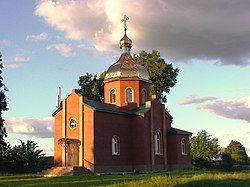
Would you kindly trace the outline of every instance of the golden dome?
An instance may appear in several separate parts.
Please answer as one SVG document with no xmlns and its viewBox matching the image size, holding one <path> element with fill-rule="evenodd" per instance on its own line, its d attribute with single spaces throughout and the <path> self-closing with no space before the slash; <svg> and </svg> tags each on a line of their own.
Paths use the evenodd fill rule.
<svg viewBox="0 0 250 187">
<path fill-rule="evenodd" d="M 121 49 L 125 47 L 131 48 L 132 46 L 132 40 L 129 38 L 128 37 L 126 34 L 126 31 L 123 37 L 122 37 L 119 43 L 120 45 L 120 49 Z"/>
<path fill-rule="evenodd" d="M 140 80 L 148 82 L 152 82 L 149 79 L 149 75 L 145 67 L 144 67 L 137 62 L 133 60 L 133 59 L 130 53 L 130 50 L 132 46 L 132 41 L 126 34 L 126 29 L 127 31 L 126 24 L 126 20 L 128 20 L 128 16 L 127 18 L 124 14 L 124 19 L 121 21 L 124 21 L 124 29 L 125 33 L 123 37 L 121 39 L 119 43 L 120 44 L 120 48 L 122 51 L 122 53 L 118 61 L 111 65 L 108 69 L 103 82 L 107 82 L 117 80 Z"/>
<path fill-rule="evenodd" d="M 138 63 L 133 60 L 130 54 L 126 53 L 122 53 L 118 61 L 111 65 L 108 69 L 104 79 L 104 82 L 107 82 L 117 80 L 142 80 L 148 82 L 150 82 L 149 77 L 149 75 L 145 67 L 144 67 Z"/>
</svg>

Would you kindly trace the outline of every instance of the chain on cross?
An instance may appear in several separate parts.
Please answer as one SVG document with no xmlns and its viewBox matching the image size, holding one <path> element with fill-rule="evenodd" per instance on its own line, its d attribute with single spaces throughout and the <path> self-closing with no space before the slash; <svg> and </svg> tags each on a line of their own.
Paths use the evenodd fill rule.
<svg viewBox="0 0 250 187">
<path fill-rule="evenodd" d="M 120 21 L 124 22 L 124 30 L 126 33 L 127 28 L 126 21 L 130 19 L 125 15 L 124 15 L 123 19 Z"/>
</svg>

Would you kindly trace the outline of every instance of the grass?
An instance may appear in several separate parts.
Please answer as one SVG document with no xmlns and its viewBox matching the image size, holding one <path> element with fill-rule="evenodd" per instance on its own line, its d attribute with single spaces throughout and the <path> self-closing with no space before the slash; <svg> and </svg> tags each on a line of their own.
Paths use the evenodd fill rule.
<svg viewBox="0 0 250 187">
<path fill-rule="evenodd" d="M 113 175 L 87 176 L 60 177 L 49 178 L 45 178 L 32 174 L 22 174 L 12 175 L 4 174 L 0 175 L 0 186 L 44 186 L 48 187 L 53 186 L 160 186 L 183 187 L 224 187 L 250 187 L 250 172 L 222 172 L 216 171 L 182 170 L 178 171 L 172 171 L 156 173 L 140 174 Z"/>
</svg>

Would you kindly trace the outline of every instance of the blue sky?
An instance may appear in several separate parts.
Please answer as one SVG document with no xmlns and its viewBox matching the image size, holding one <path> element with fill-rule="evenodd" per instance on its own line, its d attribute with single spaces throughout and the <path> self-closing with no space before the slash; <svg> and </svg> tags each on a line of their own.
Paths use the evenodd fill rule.
<svg viewBox="0 0 250 187">
<path fill-rule="evenodd" d="M 249 11 L 250 3 L 244 0 L 235 2 L 227 1 L 220 2 L 214 1 L 192 1 L 188 3 L 182 0 L 156 1 L 123 1 L 101 0 L 85 1 L 78 0 L 60 1 L 40 1 L 11 0 L 7 1 L 0 1 L 0 21 L 1 25 L 0 34 L 0 50 L 3 55 L 4 71 L 4 82 L 10 90 L 7 94 L 9 111 L 4 113 L 8 135 L 7 141 L 16 145 L 20 139 L 24 140 L 28 139 L 36 141 L 43 150 L 49 155 L 53 154 L 53 120 L 51 115 L 55 109 L 56 101 L 57 87 L 61 85 L 63 98 L 67 96 L 73 88 L 78 88 L 77 82 L 80 75 L 87 73 L 100 73 L 108 68 L 118 57 L 120 53 L 118 43 L 123 34 L 123 30 L 121 20 L 124 14 L 128 15 L 128 34 L 133 42 L 132 53 L 137 53 L 143 49 L 147 50 L 158 49 L 167 62 L 172 62 L 175 67 L 180 69 L 177 83 L 167 95 L 169 101 L 166 105 L 174 119 L 173 126 L 196 133 L 204 129 L 214 137 L 218 138 L 221 146 L 227 146 L 231 140 L 238 140 L 245 146 L 250 156 L 250 68 L 249 56 L 250 40 Z"/>
</svg>

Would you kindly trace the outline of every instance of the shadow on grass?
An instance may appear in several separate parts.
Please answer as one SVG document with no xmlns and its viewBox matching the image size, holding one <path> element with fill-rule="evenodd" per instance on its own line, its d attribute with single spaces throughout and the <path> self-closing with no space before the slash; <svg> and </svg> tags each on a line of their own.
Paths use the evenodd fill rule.
<svg viewBox="0 0 250 187">
<path fill-rule="evenodd" d="M 249 187 L 250 185 L 250 179 L 234 179 L 214 180 L 210 179 L 212 180 L 206 179 L 208 180 L 201 180 L 193 181 L 181 184 L 174 185 L 174 187 Z"/>
<path fill-rule="evenodd" d="M 60 177 L 48 178 L 33 176 L 15 176 L 17 177 L 11 176 L 4 176 L 6 177 L 0 179 L 0 185 L 7 186 L 59 186 L 57 185 L 64 186 L 102 186 L 113 185 L 130 182 L 131 181 L 135 181 L 142 180 L 147 178 L 147 175 L 105 175 L 101 176 L 80 176 Z"/>
</svg>

